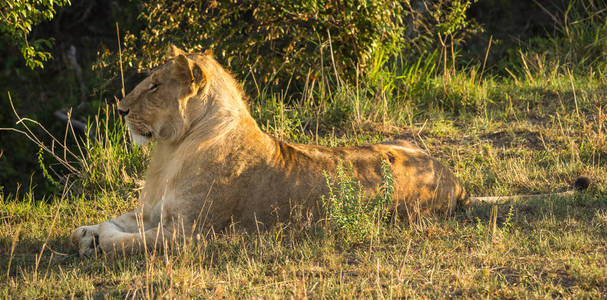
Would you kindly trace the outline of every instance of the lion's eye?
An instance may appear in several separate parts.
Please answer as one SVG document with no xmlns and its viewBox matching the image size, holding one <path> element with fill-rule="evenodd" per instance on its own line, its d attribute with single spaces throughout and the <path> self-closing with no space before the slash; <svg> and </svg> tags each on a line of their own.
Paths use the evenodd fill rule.
<svg viewBox="0 0 607 300">
<path fill-rule="evenodd" d="M 149 87 L 149 90 L 153 92 L 154 91 L 158 88 L 158 84 L 154 83 L 151 83 Z"/>
</svg>

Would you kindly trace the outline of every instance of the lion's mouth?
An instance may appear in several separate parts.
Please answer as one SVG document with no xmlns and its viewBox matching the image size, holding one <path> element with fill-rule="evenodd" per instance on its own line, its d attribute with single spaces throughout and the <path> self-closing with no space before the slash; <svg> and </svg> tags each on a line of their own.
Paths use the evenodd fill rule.
<svg viewBox="0 0 607 300">
<path fill-rule="evenodd" d="M 141 130 L 135 129 L 130 122 L 127 121 L 126 123 L 130 133 L 132 141 L 136 144 L 139 145 L 144 145 L 148 143 L 151 139 L 153 135 L 153 131 Z"/>
</svg>

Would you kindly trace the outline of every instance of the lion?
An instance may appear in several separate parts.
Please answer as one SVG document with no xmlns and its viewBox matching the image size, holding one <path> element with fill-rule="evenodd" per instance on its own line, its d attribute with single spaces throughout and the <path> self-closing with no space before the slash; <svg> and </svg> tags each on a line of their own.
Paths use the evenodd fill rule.
<svg viewBox="0 0 607 300">
<path fill-rule="evenodd" d="M 124 117 L 133 143 L 141 145 L 156 141 L 145 177 L 145 183 L 139 197 L 140 206 L 134 210 L 100 224 L 79 227 L 72 232 L 70 240 L 83 257 L 103 253 L 110 255 L 120 253 L 130 254 L 163 245 L 172 239 L 221 230 L 233 224 L 252 229 L 290 218 L 294 207 L 301 208 L 310 219 L 319 219 L 322 215 L 322 206 L 318 201 L 330 191 L 324 174 L 334 174 L 342 164 L 351 166 L 353 180 L 359 181 L 365 195 L 374 195 L 382 183 L 382 163 L 389 164 L 394 186 L 390 210 L 401 216 L 413 217 L 433 213 L 451 214 L 456 207 L 482 202 L 481 198 L 470 198 L 457 178 L 444 165 L 410 142 L 403 140 L 395 140 L 378 144 L 346 148 L 330 148 L 321 146 L 285 143 L 263 132 L 249 113 L 243 90 L 233 77 L 214 59 L 211 53 L 189 54 L 171 45 L 166 63 L 159 67 L 133 89 L 118 105 L 118 111 Z"/>
</svg>

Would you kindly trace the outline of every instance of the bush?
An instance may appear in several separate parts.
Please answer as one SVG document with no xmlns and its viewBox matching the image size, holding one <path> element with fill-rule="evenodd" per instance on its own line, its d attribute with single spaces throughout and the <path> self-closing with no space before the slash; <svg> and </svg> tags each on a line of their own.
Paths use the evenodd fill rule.
<svg viewBox="0 0 607 300">
<path fill-rule="evenodd" d="M 348 244 L 363 242 L 378 235 L 386 222 L 389 215 L 389 210 L 392 199 L 394 188 L 394 184 L 389 163 L 382 160 L 382 184 L 374 198 L 369 199 L 363 194 L 363 190 L 360 183 L 352 178 L 352 169 L 348 173 L 341 164 L 338 167 L 336 177 L 334 179 L 329 175 L 325 173 L 325 177 L 329 188 L 329 195 L 322 197 L 322 203 L 326 213 L 329 229 L 334 230 L 338 238 Z"/>
<path fill-rule="evenodd" d="M 51 47 L 51 41 L 44 39 L 40 39 L 28 40 L 28 36 L 34 27 L 44 21 L 52 20 L 56 12 L 55 9 L 62 6 L 69 5 L 69 0 L 7 0 L 0 7 L 0 38 L 6 39 L 8 43 L 19 47 L 27 66 L 33 69 L 37 67 L 42 68 L 44 67 L 43 63 L 49 59 L 52 55 L 48 51 Z M 0 44 L 2 44 L 2 39 L 0 39 Z"/>
<path fill-rule="evenodd" d="M 125 35 L 123 57 L 129 66 L 136 67 L 139 71 L 159 65 L 169 42 L 193 52 L 200 52 L 206 49 L 212 49 L 216 57 L 242 80 L 252 75 L 260 86 L 286 86 L 292 79 L 303 83 L 309 74 L 312 79 L 320 77 L 317 73 L 322 65 L 325 71 L 353 77 L 355 66 L 365 67 L 375 47 L 397 51 L 404 28 L 403 19 L 406 13 L 399 1 L 392 0 L 324 1 L 233 1 L 182 1 L 154 0 L 142 2 L 139 18 L 146 26 L 141 32 L 130 32 Z"/>
</svg>

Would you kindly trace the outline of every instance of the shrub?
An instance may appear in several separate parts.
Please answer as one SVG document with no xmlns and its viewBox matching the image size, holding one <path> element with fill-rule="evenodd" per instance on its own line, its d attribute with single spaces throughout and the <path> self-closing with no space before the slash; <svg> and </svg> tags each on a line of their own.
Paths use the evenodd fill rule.
<svg viewBox="0 0 607 300">
<path fill-rule="evenodd" d="M 360 183 L 352 178 L 352 169 L 348 173 L 341 164 L 339 165 L 337 171 L 335 180 L 325 173 L 325 177 L 329 188 L 329 192 L 327 196 L 322 198 L 322 203 L 326 213 L 329 229 L 334 230 L 338 237 L 348 244 L 361 242 L 378 235 L 386 222 L 389 215 L 389 206 L 392 201 L 394 185 L 389 163 L 383 160 L 381 167 L 383 174 L 383 180 L 376 196 L 370 199 L 363 194 L 363 190 Z"/>
<path fill-rule="evenodd" d="M 124 59 L 129 65 L 141 70 L 158 65 L 168 44 L 172 43 L 193 52 L 199 52 L 205 49 L 212 49 L 216 57 L 242 79 L 252 75 L 260 86 L 286 86 L 292 79 L 302 83 L 309 76 L 313 79 L 320 77 L 318 71 L 335 73 L 345 76 L 354 76 L 355 66 L 365 67 L 376 46 L 397 51 L 402 40 L 404 10 L 400 1 L 389 0 L 327 1 L 279 1 L 275 0 L 258 2 L 250 1 L 183 1 L 154 0 L 142 2 L 139 18 L 145 25 L 141 32 L 130 32 L 125 35 Z"/>
</svg>

